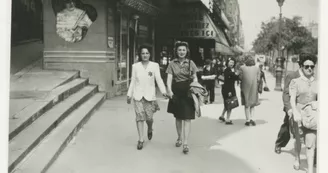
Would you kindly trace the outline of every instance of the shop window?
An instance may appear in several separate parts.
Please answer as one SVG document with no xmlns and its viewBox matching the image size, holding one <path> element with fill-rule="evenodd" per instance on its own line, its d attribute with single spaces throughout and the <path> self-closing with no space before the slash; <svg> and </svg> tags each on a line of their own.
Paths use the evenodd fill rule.
<svg viewBox="0 0 328 173">
<path fill-rule="evenodd" d="M 120 34 L 117 34 L 118 38 L 118 40 L 117 38 L 118 44 L 119 56 L 117 56 L 117 70 L 118 68 L 117 75 L 117 80 L 119 81 L 123 81 L 127 80 L 127 69 L 128 61 L 127 63 L 128 49 L 128 33 L 129 29 L 128 20 L 128 15 L 125 13 L 121 13 L 120 24 L 119 28 Z"/>
<path fill-rule="evenodd" d="M 25 42 L 33 41 L 38 40 L 43 40 L 43 36 L 42 7 L 42 1 L 40 0 L 16 0 L 12 1 L 12 19 L 11 32 L 12 30 L 11 38 L 11 42 L 13 45 Z"/>
</svg>

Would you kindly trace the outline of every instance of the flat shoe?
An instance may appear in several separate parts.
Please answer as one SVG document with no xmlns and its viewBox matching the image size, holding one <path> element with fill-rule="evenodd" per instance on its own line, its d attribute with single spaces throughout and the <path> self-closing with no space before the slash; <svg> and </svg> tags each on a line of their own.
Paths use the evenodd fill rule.
<svg viewBox="0 0 328 173">
<path fill-rule="evenodd" d="M 224 124 L 229 125 L 233 125 L 232 121 L 228 121 Z"/>
</svg>

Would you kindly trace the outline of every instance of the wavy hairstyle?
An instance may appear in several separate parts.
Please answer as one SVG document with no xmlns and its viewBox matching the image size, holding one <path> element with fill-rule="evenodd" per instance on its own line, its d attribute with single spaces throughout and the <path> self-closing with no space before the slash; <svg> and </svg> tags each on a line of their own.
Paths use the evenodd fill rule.
<svg viewBox="0 0 328 173">
<path fill-rule="evenodd" d="M 177 55 L 178 47 L 183 46 L 185 46 L 187 50 L 187 53 L 185 58 L 188 58 L 189 60 L 190 54 L 189 44 L 187 42 L 181 41 L 176 41 L 174 45 L 174 54 L 175 58 L 178 58 L 178 53 Z"/>
<path fill-rule="evenodd" d="M 256 63 L 255 62 L 254 56 L 253 58 L 251 55 L 246 55 L 244 58 L 244 62 L 246 66 L 255 66 Z"/>
<path fill-rule="evenodd" d="M 308 60 L 312 61 L 315 65 L 317 62 L 317 56 L 313 54 L 307 53 L 302 53 L 299 55 L 299 59 L 298 63 L 300 67 L 303 67 L 304 62 Z"/>
<path fill-rule="evenodd" d="M 237 62 L 236 59 L 230 57 L 230 58 L 227 59 L 225 63 L 225 66 L 228 67 L 229 67 L 229 63 L 231 60 L 234 61 L 234 66 L 231 68 L 235 68 Z"/>
<path fill-rule="evenodd" d="M 149 59 L 151 59 L 152 53 L 152 48 L 149 46 L 145 45 L 141 45 L 138 50 L 138 62 L 141 62 L 142 60 L 141 53 L 142 49 L 147 49 L 150 55 Z"/>
</svg>

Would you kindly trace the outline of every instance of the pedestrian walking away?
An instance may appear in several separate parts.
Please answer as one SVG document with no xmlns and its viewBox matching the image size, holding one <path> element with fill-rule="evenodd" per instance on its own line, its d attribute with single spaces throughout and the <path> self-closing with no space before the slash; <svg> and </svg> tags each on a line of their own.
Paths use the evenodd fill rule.
<svg viewBox="0 0 328 173">
<path fill-rule="evenodd" d="M 224 108 L 222 113 L 218 120 L 220 120 L 224 122 L 228 125 L 232 125 L 233 124 L 230 118 L 232 110 L 233 109 L 229 108 L 227 100 L 232 98 L 235 97 L 236 97 L 235 82 L 239 80 L 239 78 L 238 74 L 235 70 L 236 60 L 232 58 L 228 58 L 228 59 L 226 62 L 226 67 L 227 67 L 224 71 L 224 85 L 223 83 L 221 92 L 224 100 Z M 226 119 L 224 118 L 225 114 L 226 113 L 227 113 L 227 117 Z"/>
<path fill-rule="evenodd" d="M 245 108 L 246 121 L 245 125 L 247 126 L 251 125 L 255 126 L 256 124 L 253 119 L 255 112 L 255 106 L 259 105 L 258 86 L 258 84 L 260 80 L 260 70 L 259 68 L 255 66 L 255 61 L 253 57 L 249 55 L 245 57 L 245 65 L 244 65 L 240 67 L 241 93 L 241 101 Z"/>
<path fill-rule="evenodd" d="M 261 63 L 259 66 L 261 74 L 260 79 L 258 90 L 259 94 L 262 94 L 263 90 L 263 88 L 268 88 L 265 76 L 265 73 L 263 71 L 263 66 Z M 264 86 L 262 85 L 265 84 Z"/>
<path fill-rule="evenodd" d="M 132 69 L 132 76 L 131 81 L 127 95 L 127 103 L 130 104 L 133 97 L 134 103 L 134 107 L 136 115 L 136 121 L 139 138 L 137 146 L 137 149 L 140 150 L 143 148 L 144 140 L 144 122 L 146 121 L 148 128 L 147 132 L 149 141 L 151 140 L 153 135 L 153 115 L 155 112 L 160 110 L 158 104 L 156 100 L 156 91 L 155 80 L 163 95 L 166 96 L 166 89 L 163 81 L 161 77 L 160 72 L 159 66 L 157 63 L 149 61 L 150 57 L 150 50 L 152 49 L 146 46 L 141 46 L 139 49 L 139 62 L 133 64 Z"/>
<path fill-rule="evenodd" d="M 192 97 L 190 97 L 189 91 L 191 82 L 198 82 L 197 79 L 196 73 L 198 69 L 192 60 L 189 60 L 189 46 L 187 42 L 183 42 L 177 41 L 174 46 L 176 60 L 175 58 L 169 65 L 166 72 L 168 75 L 167 82 L 168 94 L 170 98 L 167 111 L 173 114 L 176 120 L 176 126 L 178 137 L 176 143 L 176 147 L 180 147 L 183 143 L 183 151 L 185 154 L 189 152 L 188 140 L 191 129 L 191 120 L 195 119 L 195 109 L 194 102 Z"/>
</svg>

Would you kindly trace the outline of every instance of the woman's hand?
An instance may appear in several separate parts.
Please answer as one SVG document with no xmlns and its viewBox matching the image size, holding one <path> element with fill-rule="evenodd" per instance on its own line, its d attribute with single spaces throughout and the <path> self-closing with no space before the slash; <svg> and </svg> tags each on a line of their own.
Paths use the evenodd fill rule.
<svg viewBox="0 0 328 173">
<path fill-rule="evenodd" d="M 172 99 L 174 94 L 173 93 L 172 91 L 168 91 L 167 96 L 170 98 L 168 99 Z"/>
<path fill-rule="evenodd" d="M 168 96 L 167 92 L 165 92 L 161 94 L 166 98 L 168 98 Z"/>
<path fill-rule="evenodd" d="M 131 104 L 131 102 L 132 98 L 128 96 L 127 99 L 127 104 Z"/>
<path fill-rule="evenodd" d="M 293 110 L 293 115 L 294 121 L 299 122 L 301 121 L 301 115 L 298 110 Z"/>
</svg>

